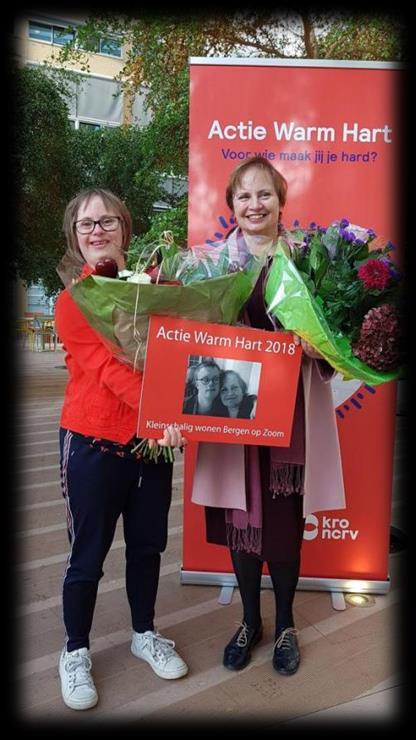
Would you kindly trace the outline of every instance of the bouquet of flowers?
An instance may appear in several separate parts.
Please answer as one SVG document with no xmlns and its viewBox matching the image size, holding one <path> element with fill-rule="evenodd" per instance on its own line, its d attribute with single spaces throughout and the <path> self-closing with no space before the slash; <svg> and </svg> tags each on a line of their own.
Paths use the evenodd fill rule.
<svg viewBox="0 0 416 740">
<path fill-rule="evenodd" d="M 394 248 L 391 243 L 380 243 L 374 231 L 350 224 L 347 219 L 333 222 L 327 229 L 312 223 L 308 229 L 301 229 L 295 221 L 295 228 L 280 238 L 267 283 L 265 295 L 269 312 L 278 318 L 285 329 L 293 330 L 307 341 L 347 380 L 355 378 L 374 385 L 396 379 L 400 372 L 403 339 L 400 324 L 401 275 L 391 257 Z"/>
<path fill-rule="evenodd" d="M 113 260 L 103 260 L 101 265 L 97 263 L 95 273 L 80 281 L 75 282 L 70 289 L 72 296 L 92 327 L 103 337 L 115 356 L 139 369 L 143 369 L 149 320 L 151 313 L 210 322 L 232 324 L 237 320 L 240 311 L 249 296 L 266 259 L 265 255 L 245 255 L 244 268 L 238 252 L 231 242 L 225 241 L 212 244 L 197 245 L 191 248 L 180 248 L 175 245 L 171 233 L 166 231 L 159 241 L 139 257 L 133 270 L 124 270 L 119 273 Z"/>
</svg>

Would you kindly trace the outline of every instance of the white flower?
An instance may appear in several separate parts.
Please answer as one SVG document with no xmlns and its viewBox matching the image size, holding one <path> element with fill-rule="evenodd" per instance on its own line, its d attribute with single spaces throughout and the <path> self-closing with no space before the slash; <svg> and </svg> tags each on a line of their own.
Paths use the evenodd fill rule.
<svg viewBox="0 0 416 740">
<path fill-rule="evenodd" d="M 127 282 L 145 284 L 151 283 L 151 276 L 144 272 L 139 272 L 141 273 L 132 273 L 130 277 L 127 277 L 126 283 Z"/>
<path fill-rule="evenodd" d="M 366 244 L 369 238 L 368 230 L 365 228 L 353 224 L 349 224 L 348 229 L 348 231 L 352 232 L 355 236 L 355 238 L 360 240 Z"/>
</svg>

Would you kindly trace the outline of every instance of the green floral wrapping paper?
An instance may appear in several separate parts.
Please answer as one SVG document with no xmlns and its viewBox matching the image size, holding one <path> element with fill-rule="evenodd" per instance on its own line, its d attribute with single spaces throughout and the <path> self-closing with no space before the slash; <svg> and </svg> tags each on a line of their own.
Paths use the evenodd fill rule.
<svg viewBox="0 0 416 740">
<path fill-rule="evenodd" d="M 362 362 L 352 353 L 350 341 L 343 335 L 334 333 L 329 326 L 321 308 L 311 294 L 293 262 L 285 253 L 283 249 L 279 249 L 274 258 L 269 274 L 265 290 L 265 297 L 268 311 L 278 319 L 286 330 L 292 330 L 315 347 L 335 370 L 339 372 L 345 380 L 357 379 L 372 385 L 376 385 L 397 379 L 400 375 L 400 371 L 388 372 L 382 372 L 374 370 Z"/>
<path fill-rule="evenodd" d="M 131 283 L 120 280 L 91 275 L 73 285 L 70 289 L 72 296 L 91 326 L 106 340 L 108 346 L 118 359 L 126 361 L 139 369 L 143 369 L 149 320 L 149 315 L 156 314 L 207 322 L 232 324 L 236 322 L 240 311 L 252 291 L 255 279 L 261 267 L 260 262 L 255 273 L 239 271 L 213 278 L 194 282 L 188 285 L 144 284 Z"/>
</svg>

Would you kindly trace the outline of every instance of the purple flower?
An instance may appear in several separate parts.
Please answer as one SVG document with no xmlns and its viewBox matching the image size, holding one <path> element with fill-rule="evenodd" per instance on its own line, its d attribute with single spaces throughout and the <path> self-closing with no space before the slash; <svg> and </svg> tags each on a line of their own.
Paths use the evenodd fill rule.
<svg viewBox="0 0 416 740">
<path fill-rule="evenodd" d="M 342 238 L 346 241 L 349 242 L 353 242 L 355 239 L 355 235 L 351 232 L 346 229 L 347 228 L 342 228 L 339 233 Z"/>
<path fill-rule="evenodd" d="M 401 278 L 401 274 L 400 272 L 394 264 L 389 257 L 381 257 L 380 260 L 381 261 L 388 267 L 390 274 L 391 278 L 397 280 Z"/>
<path fill-rule="evenodd" d="M 349 224 L 350 223 L 348 219 L 344 218 L 342 218 L 339 225 L 340 225 L 340 230 L 342 230 L 346 228 Z"/>
</svg>

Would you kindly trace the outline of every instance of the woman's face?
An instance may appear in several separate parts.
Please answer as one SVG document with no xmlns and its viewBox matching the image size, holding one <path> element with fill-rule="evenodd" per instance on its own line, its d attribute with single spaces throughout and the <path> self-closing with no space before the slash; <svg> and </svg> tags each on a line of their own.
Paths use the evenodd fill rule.
<svg viewBox="0 0 416 740">
<path fill-rule="evenodd" d="M 109 257 L 114 259 L 117 263 L 119 270 L 124 269 L 125 261 L 122 251 L 123 236 L 122 231 L 121 221 L 119 220 L 115 230 L 111 231 L 104 230 L 100 224 L 96 223 L 92 232 L 87 234 L 83 234 L 76 231 L 79 246 L 81 253 L 88 265 L 94 268 L 97 261 L 103 257 Z M 90 220 L 97 221 L 106 217 L 119 216 L 119 214 L 110 207 L 106 207 L 100 196 L 94 195 L 88 202 L 84 202 L 79 208 L 76 220 L 78 222 L 86 220 Z"/>
<path fill-rule="evenodd" d="M 254 166 L 248 168 L 243 174 L 233 196 L 233 209 L 238 226 L 246 233 L 253 236 L 260 235 L 269 237 L 273 239 L 276 237 L 280 206 L 279 198 L 274 188 L 273 182 L 269 173 L 261 168 Z"/>
<path fill-rule="evenodd" d="M 244 393 L 238 378 L 234 373 L 230 373 L 225 378 L 221 387 L 220 396 L 222 403 L 227 407 L 238 407 L 243 399 Z"/>
<path fill-rule="evenodd" d="M 219 378 L 220 376 L 219 369 L 215 367 L 205 366 L 199 368 L 196 374 L 195 383 L 197 388 L 199 401 L 205 405 L 207 405 L 214 401 L 218 394 L 219 390 Z"/>
</svg>

